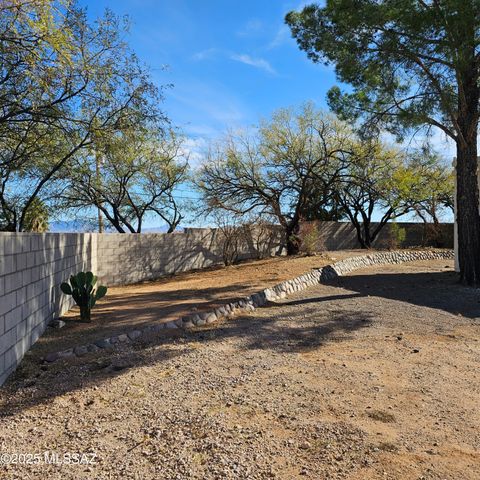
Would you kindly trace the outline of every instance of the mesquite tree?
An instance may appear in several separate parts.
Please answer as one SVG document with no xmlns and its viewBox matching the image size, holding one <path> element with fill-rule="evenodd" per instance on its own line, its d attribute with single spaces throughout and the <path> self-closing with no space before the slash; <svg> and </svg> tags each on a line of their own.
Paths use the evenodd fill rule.
<svg viewBox="0 0 480 480">
<path fill-rule="evenodd" d="M 423 126 L 438 128 L 455 142 L 457 151 L 457 218 L 461 280 L 468 284 L 480 284 L 480 222 L 477 147 L 480 89 L 479 81 L 480 69 L 480 4 L 478 0 L 389 0 L 369 1 L 347 0 L 327 0 L 325 6 L 309 5 L 299 12 L 290 12 L 285 19 L 301 49 L 315 62 L 323 61 L 335 64 L 338 77 L 353 86 L 353 92 L 343 93 L 335 86 L 329 93 L 329 102 L 335 111 L 351 118 L 363 117 L 370 124 L 380 122 L 385 127 L 400 135 Z"/>
<path fill-rule="evenodd" d="M 377 138 L 367 139 L 358 139 L 352 146 L 349 158 L 335 192 L 339 204 L 355 228 L 358 241 L 362 248 L 371 248 L 378 235 L 388 222 L 396 219 L 412 211 L 417 203 L 423 201 L 429 186 L 427 177 L 421 175 L 419 170 L 413 167 L 411 158 L 405 151 L 386 144 Z M 373 221 L 374 215 L 378 215 L 378 221 Z"/>
<path fill-rule="evenodd" d="M 256 132 L 251 135 L 242 134 L 230 135 L 221 143 L 211 150 L 206 161 L 200 170 L 197 182 L 208 210 L 222 209 L 240 215 L 255 214 L 278 221 L 284 231 L 288 254 L 298 253 L 299 245 L 298 233 L 301 216 L 309 204 L 309 198 L 312 192 L 321 189 L 329 193 L 324 195 L 326 201 L 343 168 L 350 142 L 350 129 L 334 117 L 315 110 L 311 105 L 307 104 L 301 110 L 285 109 L 277 111 L 269 121 L 264 121 Z"/>
<path fill-rule="evenodd" d="M 164 118 L 158 107 L 161 96 L 145 69 L 124 41 L 129 25 L 108 11 L 93 23 L 89 21 L 85 10 L 74 0 L 48 0 L 10 1 L 0 1 L 0 230 L 21 231 L 27 227 L 28 213 L 37 200 L 44 201 L 57 190 L 54 181 L 63 179 L 63 169 L 78 154 L 91 146 L 96 139 L 126 126 L 148 121 L 155 122 Z"/>
<path fill-rule="evenodd" d="M 433 224 L 434 227 L 439 227 L 441 218 L 446 212 L 453 213 L 454 207 L 454 195 L 455 187 L 454 170 L 438 153 L 428 148 L 420 150 L 418 157 L 413 158 L 412 165 L 417 175 L 423 179 L 418 201 L 413 205 L 414 214 L 426 224 Z"/>
<path fill-rule="evenodd" d="M 77 155 L 65 170 L 65 186 L 56 196 L 63 208 L 88 211 L 92 206 L 100 211 L 110 226 L 120 233 L 141 233 L 145 218 L 159 216 L 168 226 L 168 233 L 172 233 L 184 217 L 173 192 L 186 178 L 189 157 L 182 151 L 182 139 L 173 131 L 164 131 L 145 129 L 136 126 L 103 138 L 95 143 L 95 149 L 83 150 L 82 155 Z"/>
</svg>

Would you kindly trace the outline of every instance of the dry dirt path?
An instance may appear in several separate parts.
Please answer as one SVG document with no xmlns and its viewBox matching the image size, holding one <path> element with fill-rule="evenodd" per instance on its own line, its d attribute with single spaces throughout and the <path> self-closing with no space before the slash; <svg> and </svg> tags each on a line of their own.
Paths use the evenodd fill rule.
<svg viewBox="0 0 480 480">
<path fill-rule="evenodd" d="M 49 366 L 22 368 L 1 392 L 0 445 L 2 452 L 95 452 L 97 462 L 92 465 L 3 465 L 0 476 L 10 479 L 270 479 L 313 479 L 478 480 L 480 469 L 479 363 L 480 359 L 480 292 L 456 285 L 450 262 L 434 261 L 372 268 L 336 280 L 333 285 L 320 285 L 290 297 L 283 302 L 216 325 L 190 332 L 177 332 L 145 345 L 130 346 L 109 356 L 91 356 L 75 364 L 58 362 Z"/>
</svg>

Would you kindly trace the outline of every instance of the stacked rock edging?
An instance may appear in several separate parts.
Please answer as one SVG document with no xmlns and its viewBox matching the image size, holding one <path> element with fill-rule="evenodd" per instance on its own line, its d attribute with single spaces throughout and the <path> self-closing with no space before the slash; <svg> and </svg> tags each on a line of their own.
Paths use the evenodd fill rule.
<svg viewBox="0 0 480 480">
<path fill-rule="evenodd" d="M 309 272 L 271 287 L 267 288 L 242 299 L 228 303 L 209 311 L 186 315 L 176 320 L 157 324 L 122 334 L 100 339 L 92 343 L 48 354 L 43 359 L 49 363 L 61 358 L 80 357 L 89 353 L 114 348 L 119 345 L 130 343 L 141 337 L 146 338 L 165 329 L 189 329 L 214 323 L 223 318 L 229 318 L 239 313 L 252 311 L 259 307 L 265 306 L 269 302 L 282 299 L 293 293 L 304 290 L 319 283 L 323 283 L 356 270 L 370 266 L 386 264 L 398 264 L 411 261 L 432 260 L 444 259 L 449 260 L 454 259 L 454 252 L 450 250 L 415 250 L 411 251 L 397 251 L 377 252 L 348 258 Z"/>
</svg>

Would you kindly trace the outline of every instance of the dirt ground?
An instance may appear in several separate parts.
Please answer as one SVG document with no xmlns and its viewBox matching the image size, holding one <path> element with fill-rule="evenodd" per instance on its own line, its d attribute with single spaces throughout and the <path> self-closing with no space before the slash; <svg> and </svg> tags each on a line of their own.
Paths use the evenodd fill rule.
<svg viewBox="0 0 480 480">
<path fill-rule="evenodd" d="M 110 288 L 106 297 L 98 303 L 92 313 L 92 323 L 79 322 L 79 308 L 74 308 L 63 317 L 67 325 L 59 330 L 48 329 L 30 352 L 31 355 L 39 355 L 85 344 L 106 337 L 158 322 L 166 322 L 196 311 L 201 311 L 222 304 L 222 301 L 239 299 L 264 288 L 298 276 L 314 268 L 319 268 L 331 262 L 333 258 L 340 260 L 348 256 L 366 253 L 359 251 L 339 251 L 311 257 L 279 257 L 247 262 L 223 268 L 215 268 L 177 275 L 150 282 Z"/>
<path fill-rule="evenodd" d="M 189 332 L 176 332 L 108 354 L 96 354 L 70 362 L 42 365 L 25 363 L 0 392 L 0 449 L 3 454 L 45 452 L 94 454 L 96 458 L 85 457 L 83 464 L 12 464 L 0 466 L 2 479 L 232 479 L 467 480 L 480 479 L 480 371 L 480 291 L 459 286 L 450 262 L 442 260 L 366 269 L 324 285 L 317 286 L 249 314 Z"/>
</svg>

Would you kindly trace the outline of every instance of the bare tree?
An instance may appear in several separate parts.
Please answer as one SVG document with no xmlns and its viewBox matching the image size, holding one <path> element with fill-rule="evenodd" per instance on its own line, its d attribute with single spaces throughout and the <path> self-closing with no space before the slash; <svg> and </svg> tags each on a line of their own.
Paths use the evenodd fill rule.
<svg viewBox="0 0 480 480">
<path fill-rule="evenodd" d="M 245 243 L 245 232 L 243 226 L 241 225 L 239 217 L 223 215 L 218 212 L 215 216 L 215 225 L 219 233 L 219 239 L 221 243 L 222 256 L 225 267 L 226 266 L 232 265 L 238 262 L 242 247 Z"/>
</svg>

